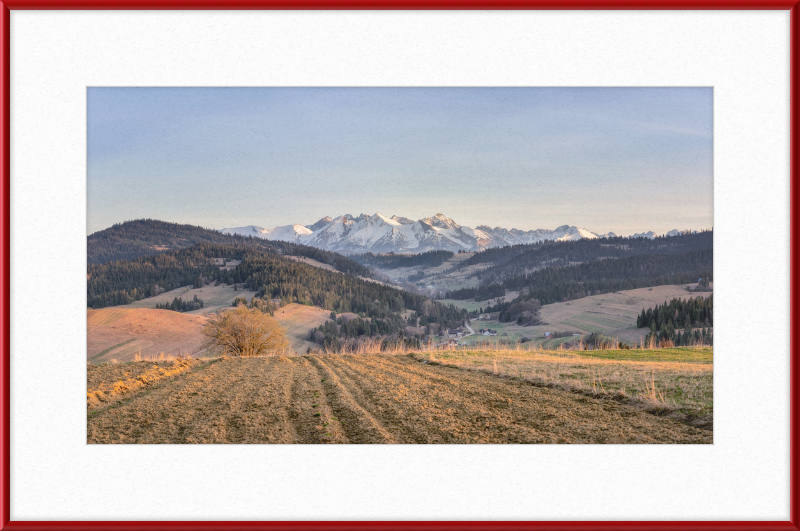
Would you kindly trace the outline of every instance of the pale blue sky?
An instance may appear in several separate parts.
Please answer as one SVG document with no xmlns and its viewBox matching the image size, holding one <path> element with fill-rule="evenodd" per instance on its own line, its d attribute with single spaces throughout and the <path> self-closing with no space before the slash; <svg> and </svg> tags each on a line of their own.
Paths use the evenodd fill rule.
<svg viewBox="0 0 800 531">
<path fill-rule="evenodd" d="M 709 88 L 89 88 L 88 93 L 88 234 L 130 219 L 149 218 L 221 228 L 254 224 L 267 227 L 296 223 L 311 224 L 326 215 L 377 213 L 417 219 L 442 212 L 464 226 L 486 225 L 530 230 L 570 224 L 601 233 L 612 231 L 622 235 L 651 230 L 661 233 L 674 229 L 713 227 L 713 91 Z"/>
</svg>

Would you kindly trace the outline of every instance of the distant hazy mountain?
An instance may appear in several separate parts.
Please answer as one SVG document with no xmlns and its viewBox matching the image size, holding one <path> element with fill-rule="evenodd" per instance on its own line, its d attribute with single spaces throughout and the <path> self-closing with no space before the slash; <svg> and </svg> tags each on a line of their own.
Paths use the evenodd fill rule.
<svg viewBox="0 0 800 531">
<path fill-rule="evenodd" d="M 415 221 L 405 217 L 395 216 L 387 217 L 377 213 L 371 216 L 363 214 L 356 217 L 347 214 L 333 218 L 325 217 L 310 225 L 294 224 L 267 229 L 255 226 L 221 229 L 222 233 L 257 237 L 299 243 L 337 252 L 354 253 L 374 252 L 418 253 L 433 250 L 447 250 L 455 252 L 461 250 L 477 251 L 485 248 L 534 243 L 547 240 L 566 241 L 604 237 L 617 237 L 611 232 L 601 235 L 576 226 L 563 225 L 553 230 L 541 229 L 527 231 L 482 225 L 475 228 L 463 226 L 441 213 Z M 657 235 L 651 231 L 633 236 L 652 238 Z"/>
</svg>

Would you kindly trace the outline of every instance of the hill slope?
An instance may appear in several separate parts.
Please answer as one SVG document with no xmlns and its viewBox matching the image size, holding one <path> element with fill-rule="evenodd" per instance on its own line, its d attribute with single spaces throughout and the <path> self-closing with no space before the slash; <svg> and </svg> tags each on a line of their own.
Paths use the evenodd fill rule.
<svg viewBox="0 0 800 531">
<path fill-rule="evenodd" d="M 189 315 L 166 310 L 115 308 L 106 308 L 99 310 L 87 309 L 87 361 L 94 364 L 106 362 L 114 359 L 122 361 L 132 361 L 137 354 L 151 358 L 163 353 L 170 355 L 184 354 L 196 355 L 201 351 L 202 338 L 201 331 L 206 322 L 206 317 L 199 315 Z"/>
<path fill-rule="evenodd" d="M 87 259 L 89 264 L 102 264 L 110 261 L 129 259 L 157 254 L 173 250 L 186 248 L 198 243 L 233 243 L 244 240 L 242 236 L 236 237 L 220 233 L 216 231 L 192 225 L 172 223 L 149 219 L 140 219 L 114 225 L 107 229 L 93 233 L 87 237 Z"/>
<path fill-rule="evenodd" d="M 189 248 L 198 244 L 213 244 L 247 246 L 260 250 L 272 251 L 279 254 L 304 257 L 329 265 L 338 271 L 370 278 L 369 269 L 350 259 L 337 253 L 303 245 L 281 241 L 271 241 L 252 236 L 257 235 L 259 227 L 246 227 L 246 234 L 224 234 L 218 231 L 190 225 L 185 225 L 149 219 L 142 219 L 125 222 L 95 233 L 87 237 L 87 261 L 90 266 L 103 264 L 117 260 L 132 260 L 138 258 L 158 255 Z"/>
</svg>

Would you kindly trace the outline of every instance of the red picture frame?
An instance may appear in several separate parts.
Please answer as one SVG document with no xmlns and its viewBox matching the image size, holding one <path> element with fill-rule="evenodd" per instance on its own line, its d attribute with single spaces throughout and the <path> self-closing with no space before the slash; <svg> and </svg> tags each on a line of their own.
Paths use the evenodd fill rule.
<svg viewBox="0 0 800 531">
<path fill-rule="evenodd" d="M 800 0 L 441 0 L 2 0 L 0 4 L 0 85 L 1 117 L 0 141 L 2 184 L 0 188 L 0 254 L 0 322 L 2 359 L 0 366 L 0 530 L 151 530 L 280 530 L 397 530 L 507 530 L 634 530 L 782 530 L 800 530 L 800 311 L 799 264 L 798 258 L 800 219 L 800 22 Z M 529 522 L 507 521 L 467 522 L 463 521 L 296 521 L 292 522 L 144 521 L 10 521 L 10 195 L 10 13 L 11 9 L 24 10 L 234 10 L 241 9 L 298 10 L 585 10 L 789 10 L 791 23 L 790 90 L 791 105 L 790 130 L 790 247 L 790 324 L 791 328 L 790 363 L 790 521 L 533 521 Z"/>
</svg>

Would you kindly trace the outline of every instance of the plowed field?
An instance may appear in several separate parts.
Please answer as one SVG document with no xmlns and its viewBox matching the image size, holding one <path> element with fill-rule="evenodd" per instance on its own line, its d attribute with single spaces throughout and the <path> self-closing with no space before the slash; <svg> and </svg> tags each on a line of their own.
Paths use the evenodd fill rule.
<svg viewBox="0 0 800 531">
<path fill-rule="evenodd" d="M 652 415 L 611 400 L 601 400 L 476 372 L 420 363 L 409 356 L 309 356 L 254 358 L 229 358 L 200 365 L 172 379 L 166 379 L 113 405 L 92 410 L 88 416 L 88 443 L 711 443 L 713 433 Z"/>
</svg>

